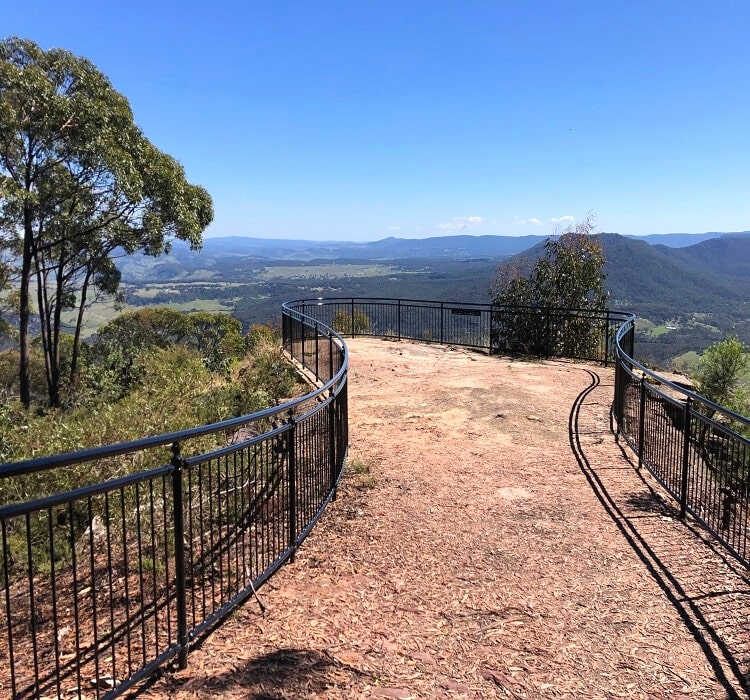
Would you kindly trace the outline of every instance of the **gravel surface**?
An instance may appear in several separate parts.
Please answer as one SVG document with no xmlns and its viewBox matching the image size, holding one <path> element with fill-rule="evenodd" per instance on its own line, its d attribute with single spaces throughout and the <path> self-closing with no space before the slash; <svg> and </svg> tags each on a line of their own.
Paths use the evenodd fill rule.
<svg viewBox="0 0 750 700">
<path fill-rule="evenodd" d="M 640 475 L 608 429 L 613 371 L 599 366 L 564 362 L 516 362 L 450 347 L 359 339 L 351 342 L 349 466 L 337 498 L 302 547 L 294 563 L 285 566 L 259 593 L 268 610 L 263 614 L 251 600 L 191 653 L 188 669 L 161 678 L 142 696 L 159 698 L 413 698 L 746 698 L 743 687 L 750 660 L 749 584 L 745 572 L 694 525 L 680 522 L 670 501 L 649 478 Z"/>
</svg>

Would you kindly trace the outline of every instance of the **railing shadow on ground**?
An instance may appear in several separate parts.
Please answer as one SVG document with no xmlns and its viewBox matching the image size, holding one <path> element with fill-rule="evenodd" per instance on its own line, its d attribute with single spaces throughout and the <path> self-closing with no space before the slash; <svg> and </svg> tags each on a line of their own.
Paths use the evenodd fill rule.
<svg viewBox="0 0 750 700">
<path fill-rule="evenodd" d="M 746 569 L 701 526 L 689 520 L 675 537 L 665 537 L 665 523 L 680 517 L 680 508 L 667 501 L 644 479 L 625 449 L 620 456 L 630 463 L 626 470 L 613 468 L 606 464 L 592 464 L 582 437 L 586 432 L 583 410 L 587 398 L 600 387 L 600 377 L 595 371 L 587 370 L 591 382 L 576 398 L 569 415 L 569 444 L 578 464 L 598 500 L 634 552 L 643 563 L 650 576 L 659 586 L 701 648 L 718 681 L 725 690 L 727 699 L 746 697 L 750 688 L 748 673 L 750 669 L 750 629 L 746 613 L 750 597 L 750 583 Z M 708 556 L 695 556 L 701 547 Z"/>
<path fill-rule="evenodd" d="M 344 679 L 351 674 L 364 678 L 370 683 L 376 683 L 377 679 L 370 674 L 340 661 L 325 651 L 294 648 L 282 648 L 239 663 L 228 663 L 226 670 L 212 676 L 201 685 L 201 692 L 217 696 L 240 693 L 248 700 L 274 700 L 278 698 L 303 697 L 325 693 L 327 689 L 336 685 L 339 673 Z"/>
<path fill-rule="evenodd" d="M 340 333 L 460 345 L 491 353 L 561 357 L 616 365 L 612 425 L 661 484 L 680 501 L 680 516 L 693 515 L 746 567 L 750 544 L 750 442 L 713 416 L 715 412 L 750 427 L 750 422 L 666 381 L 633 360 L 634 316 L 610 310 L 548 309 L 434 301 L 348 298 L 292 301 L 282 306 L 283 347 L 289 358 L 317 383 L 317 389 L 302 398 L 250 416 L 125 444 L 0 466 L 0 478 L 33 478 L 40 471 L 98 462 L 115 465 L 120 457 L 157 449 L 173 451 L 150 469 L 106 482 L 0 507 L 0 666 L 0 691 L 18 698 L 88 692 L 101 699 L 121 695 L 170 662 L 185 666 L 190 649 L 293 555 L 336 492 L 348 445 L 347 349 Z M 613 500 L 578 443 L 579 463 L 613 518 L 678 608 L 728 689 L 743 676 L 724 634 L 700 601 L 730 600 L 720 590 L 696 597 L 671 573 L 672 565 L 622 512 L 627 502 Z M 233 437 L 210 452 L 189 442 L 212 434 Z M 576 447 L 579 412 L 571 412 L 571 447 Z M 632 501 L 628 507 L 651 510 L 653 495 L 644 502 Z"/>
</svg>

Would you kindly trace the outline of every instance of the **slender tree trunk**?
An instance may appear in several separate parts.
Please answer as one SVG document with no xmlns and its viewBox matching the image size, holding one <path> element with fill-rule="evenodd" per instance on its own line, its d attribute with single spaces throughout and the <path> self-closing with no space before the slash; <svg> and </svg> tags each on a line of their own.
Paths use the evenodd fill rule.
<svg viewBox="0 0 750 700">
<path fill-rule="evenodd" d="M 70 383 L 73 387 L 76 379 L 77 371 L 77 367 L 80 349 L 81 332 L 87 296 L 88 288 L 91 276 L 90 270 L 87 270 L 81 289 L 80 296 L 80 303 L 77 316 L 72 350 L 70 372 Z"/>
<path fill-rule="evenodd" d="M 56 285 L 53 304 L 54 308 L 47 308 L 47 316 L 51 317 L 50 330 L 50 361 L 53 390 L 50 394 L 50 404 L 54 406 L 60 406 L 60 382 L 61 378 L 60 355 L 60 335 L 61 317 L 65 287 L 65 282 L 63 274 L 65 257 L 65 248 L 62 244 L 56 275 Z"/>
<path fill-rule="evenodd" d="M 25 408 L 29 409 L 31 405 L 29 326 L 30 322 L 30 284 L 33 243 L 33 234 L 30 205 L 27 201 L 24 207 L 24 234 L 22 258 L 22 266 L 20 284 L 19 322 L 20 342 L 19 348 L 20 354 L 19 375 L 20 400 Z"/>
<path fill-rule="evenodd" d="M 51 358 L 49 350 L 51 337 L 48 308 L 47 287 L 47 273 L 44 267 L 44 262 L 37 253 L 34 257 L 34 265 L 36 272 L 37 296 L 37 305 L 40 322 L 40 333 L 42 341 L 42 347 L 45 364 L 45 374 L 48 392 L 48 397 L 51 397 L 53 390 Z"/>
</svg>

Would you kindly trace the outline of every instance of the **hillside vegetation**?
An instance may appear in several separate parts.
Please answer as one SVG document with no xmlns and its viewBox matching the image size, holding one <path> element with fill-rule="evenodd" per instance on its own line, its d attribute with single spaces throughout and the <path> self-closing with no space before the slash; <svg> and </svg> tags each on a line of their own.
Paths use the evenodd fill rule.
<svg viewBox="0 0 750 700">
<path fill-rule="evenodd" d="M 38 401 L 35 411 L 25 411 L 17 400 L 16 351 L 0 352 L 0 384 L 5 398 L 0 404 L 0 462 L 10 462 L 136 439 L 219 421 L 264 409 L 293 393 L 298 376 L 282 356 L 278 335 L 268 327 L 256 326 L 243 338 L 239 322 L 225 314 L 184 314 L 165 308 L 152 308 L 122 315 L 101 328 L 95 343 L 86 344 L 83 363 L 74 385 L 65 386 L 65 402 L 59 407 L 45 406 L 43 362 L 38 350 L 34 354 L 32 381 Z M 96 480 L 89 464 L 80 478 Z M 8 500 L 9 480 L 5 480 L 1 500 Z M 118 462 L 124 470 L 145 467 Z M 67 478 L 77 485 L 78 477 L 68 474 Z M 101 478 L 116 476 L 108 470 Z"/>
</svg>

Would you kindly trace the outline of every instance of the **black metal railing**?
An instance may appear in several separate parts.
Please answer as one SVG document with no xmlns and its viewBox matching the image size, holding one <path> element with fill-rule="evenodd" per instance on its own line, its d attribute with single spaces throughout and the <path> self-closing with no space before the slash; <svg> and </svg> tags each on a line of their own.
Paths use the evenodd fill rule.
<svg viewBox="0 0 750 700">
<path fill-rule="evenodd" d="M 407 339 L 471 347 L 492 353 L 521 354 L 539 357 L 564 357 L 608 363 L 615 358 L 614 338 L 618 327 L 632 315 L 623 312 L 599 310 L 544 308 L 475 303 L 377 298 L 323 298 L 299 300 L 287 304 L 302 313 L 309 314 L 346 336 L 369 335 L 387 339 Z"/>
<path fill-rule="evenodd" d="M 633 359 L 634 318 L 625 322 L 618 331 L 615 340 L 616 359 L 613 413 L 617 426 L 617 432 L 636 453 L 639 468 L 645 467 L 678 502 L 681 518 L 689 513 L 706 527 L 746 566 L 750 566 L 748 518 L 750 513 L 750 419 L 720 406 L 647 368 Z"/>
<path fill-rule="evenodd" d="M 294 301 L 282 306 L 283 348 L 318 388 L 303 397 L 253 415 L 129 443 L 0 466 L 0 489 L 5 479 L 33 478 L 41 472 L 58 472 L 93 463 L 106 466 L 156 452 L 158 466 L 115 479 L 0 507 L 0 587 L 0 693 L 12 698 L 118 696 L 173 659 L 186 666 L 190 646 L 257 590 L 295 551 L 334 495 L 348 448 L 347 349 L 340 333 L 463 345 L 493 353 L 515 353 L 616 363 L 612 413 L 619 433 L 636 452 L 640 460 L 680 503 L 682 514 L 691 513 L 713 531 L 739 559 L 748 564 L 747 538 L 750 444 L 743 434 L 750 421 L 668 381 L 634 361 L 634 316 L 622 312 L 535 308 L 417 300 L 347 298 Z M 208 436 L 223 437 L 222 446 L 205 449 L 201 441 Z"/>
<path fill-rule="evenodd" d="M 174 659 L 184 668 L 191 644 L 258 589 L 297 548 L 335 493 L 347 450 L 347 349 L 341 337 L 323 324 L 292 310 L 284 310 L 284 345 L 291 358 L 299 362 L 316 387 L 311 393 L 280 406 L 225 422 L 123 444 L 0 466 L 0 487 L 9 479 L 32 479 L 89 464 L 109 465 L 152 455 L 156 467 L 108 481 L 1 507 L 0 612 L 0 696 L 17 698 L 62 697 L 114 697 Z M 205 451 L 200 444 L 209 435 L 220 447 Z"/>
</svg>

